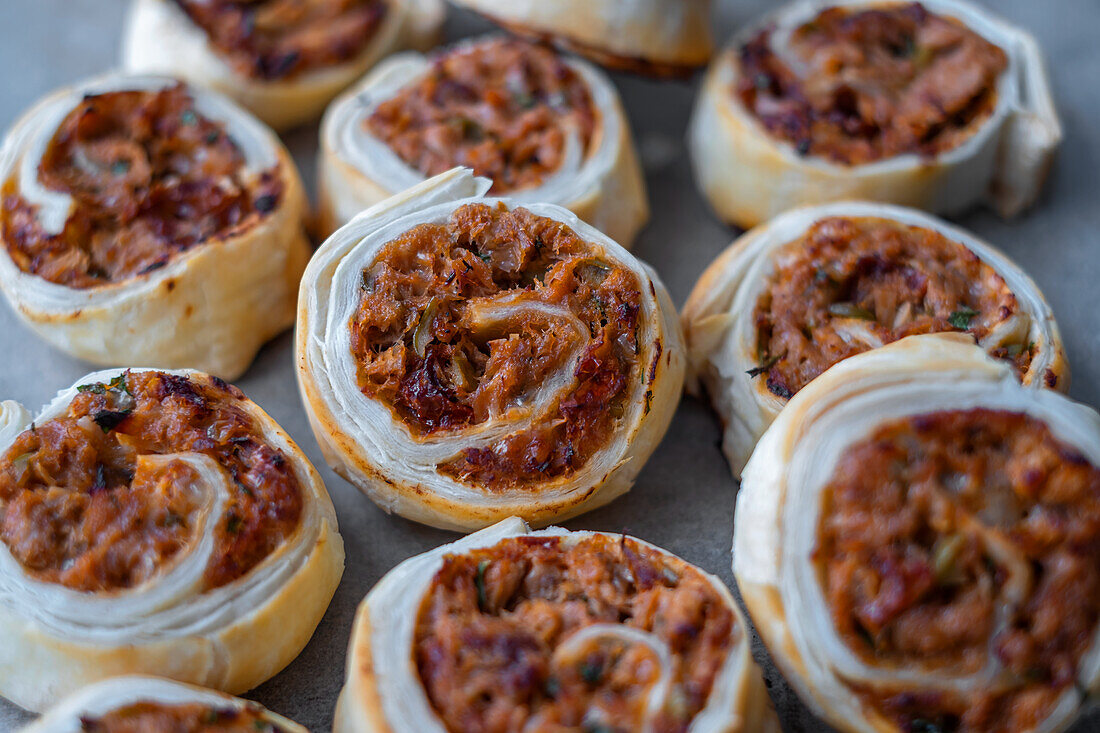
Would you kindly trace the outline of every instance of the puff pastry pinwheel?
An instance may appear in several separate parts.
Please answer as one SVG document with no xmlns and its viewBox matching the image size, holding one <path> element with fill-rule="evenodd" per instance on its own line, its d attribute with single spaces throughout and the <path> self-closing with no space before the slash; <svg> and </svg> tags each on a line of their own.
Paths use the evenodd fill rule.
<svg viewBox="0 0 1100 733">
<path fill-rule="evenodd" d="M 594 508 L 625 492 L 667 429 L 682 389 L 684 358 L 682 336 L 669 296 L 653 271 L 607 237 L 558 206 L 484 197 L 491 182 L 455 168 L 369 209 L 333 235 L 315 254 L 302 280 L 296 341 L 299 385 L 316 436 L 329 464 L 386 510 L 434 526 L 459 529 L 484 527 L 514 514 L 539 524 Z"/>
<path fill-rule="evenodd" d="M 125 676 L 112 678 L 85 687 L 68 697 L 35 722 L 22 729 L 20 733 L 168 733 L 182 731 L 205 731 L 221 733 L 309 733 L 305 728 L 252 702 L 207 689 L 156 677 L 140 676 Z"/>
<path fill-rule="evenodd" d="M 344 555 L 333 509 L 321 479 L 304 454 L 268 415 L 230 384 L 196 371 L 113 370 L 92 373 L 61 393 L 34 418 L 15 402 L 0 403 L 0 694 L 24 708 L 40 711 L 83 685 L 117 675 L 153 674 L 238 694 L 262 683 L 287 665 L 306 644 L 327 607 L 341 575 Z"/>
<path fill-rule="evenodd" d="M 217 90 L 239 102 L 276 130 L 283 130 L 318 119 L 329 102 L 382 58 L 405 47 L 428 48 L 435 44 L 440 36 L 445 10 L 442 0 L 133 0 L 123 35 L 123 67 L 134 72 L 174 75 Z"/>
<path fill-rule="evenodd" d="M 1100 415 L 1054 391 L 1022 387 L 1010 364 L 993 358 L 959 334 L 917 335 L 839 363 L 796 395 L 765 434 L 745 470 L 735 515 L 734 570 L 746 606 L 780 670 L 811 709 L 843 731 L 1057 731 L 1066 728 L 1100 687 L 1098 628 L 1100 606 Z"/>
<path fill-rule="evenodd" d="M 456 5 L 476 11 L 514 32 L 553 42 L 561 47 L 583 55 L 607 67 L 661 77 L 686 75 L 707 63 L 713 51 L 711 24 L 711 0 L 558 0 L 554 3 L 535 0 L 454 0 Z"/>
<path fill-rule="evenodd" d="M 913 334 L 954 331 L 966 332 L 993 356 L 1008 362 L 1024 385 L 1068 390 L 1069 375 L 1060 334 L 1052 312 L 1033 281 L 1005 255 L 972 235 L 930 215 L 910 209 L 868 202 L 842 202 L 793 210 L 743 235 L 710 265 L 698 281 L 682 312 L 689 363 L 689 388 L 705 387 L 724 424 L 723 450 L 737 476 L 762 433 L 794 394 L 837 361 Z"/>
<path fill-rule="evenodd" d="M 625 535 L 550 528 L 532 533 L 521 520 L 511 518 L 458 541 L 407 560 L 386 575 L 359 606 L 348 654 L 346 682 L 336 709 L 335 733 L 438 733 L 480 730 L 692 732 L 779 731 L 759 670 L 749 653 L 750 637 L 738 607 L 723 582 L 666 551 Z"/>
<path fill-rule="evenodd" d="M 729 47 L 715 58 L 700 93 L 689 128 L 689 145 L 698 184 L 721 218 L 746 229 L 796 205 L 860 198 L 912 206 L 943 214 L 956 213 L 983 201 L 1008 217 L 1035 201 L 1062 135 L 1040 50 L 1033 36 L 965 0 L 928 0 L 922 3 L 873 0 L 798 0 L 774 11 L 736 35 Z"/>
<path fill-rule="evenodd" d="M 456 165 L 466 165 L 493 182 L 492 194 L 511 196 L 515 201 L 556 203 L 567 208 L 627 248 L 649 215 L 645 186 L 629 126 L 616 90 L 605 74 L 585 62 L 560 56 L 549 48 L 502 37 L 487 37 L 459 44 L 430 57 L 412 52 L 388 58 L 330 107 L 322 124 L 319 174 L 321 225 L 327 235 L 369 206 Z"/>
<path fill-rule="evenodd" d="M 311 250 L 304 228 L 307 202 L 297 171 L 285 148 L 268 129 L 223 96 L 167 78 L 113 74 L 52 94 L 26 113 L 9 132 L 0 154 L 3 205 L 0 214 L 0 287 L 20 318 L 51 344 L 75 356 L 102 365 L 141 364 L 170 368 L 197 368 L 232 380 L 246 369 L 263 343 L 292 324 L 297 285 Z"/>
</svg>

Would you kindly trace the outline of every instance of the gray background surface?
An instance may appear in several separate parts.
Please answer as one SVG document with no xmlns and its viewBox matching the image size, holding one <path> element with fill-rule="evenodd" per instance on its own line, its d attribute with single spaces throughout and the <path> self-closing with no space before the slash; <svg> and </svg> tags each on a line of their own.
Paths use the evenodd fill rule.
<svg viewBox="0 0 1100 733">
<path fill-rule="evenodd" d="M 1007 223 L 982 210 L 963 217 L 959 222 L 1007 251 L 1037 280 L 1060 320 L 1073 372 L 1072 396 L 1094 406 L 1100 404 L 1100 251 L 1100 197 L 1096 192 L 1100 162 L 1100 0 L 984 0 L 1010 20 L 1032 30 L 1046 50 L 1066 139 L 1041 203 L 1023 217 Z M 286 333 L 267 346 L 238 385 L 285 428 L 321 470 L 337 509 L 347 552 L 347 568 L 331 607 L 306 650 L 284 671 L 249 696 L 316 731 L 329 730 L 336 697 L 342 682 L 345 650 L 356 604 L 378 579 L 401 560 L 453 539 L 455 535 L 388 516 L 324 466 L 300 403 L 293 375 L 291 335 Z M 666 438 L 642 472 L 633 491 L 613 504 L 567 523 L 568 527 L 628 532 L 669 549 L 732 583 L 730 553 L 735 486 L 718 447 L 719 423 L 704 404 L 685 397 Z M 623 75 L 613 75 L 628 108 L 645 167 L 654 216 L 634 251 L 656 267 L 678 305 L 686 298 L 698 274 L 737 234 L 713 217 L 694 187 L 682 140 L 698 79 L 693 83 L 657 83 Z M 112 67 L 115 63 L 125 0 L 0 0 L 0 127 L 7 128 L 25 108 L 50 90 Z M 0 307 L 0 399 L 17 399 L 33 411 L 92 368 L 44 345 L 18 322 L 6 303 Z M 825 726 L 809 717 L 775 673 L 768 670 L 769 686 L 788 730 L 825 730 Z M 719 39 L 772 4 L 766 0 L 718 0 Z M 313 181 L 316 129 L 306 128 L 285 137 L 308 183 Z M 451 8 L 446 31 L 450 40 L 488 29 L 486 23 Z M 11 730 L 30 717 L 0 699 L 0 730 Z M 1100 731 L 1100 716 L 1093 715 L 1073 731 Z"/>
</svg>

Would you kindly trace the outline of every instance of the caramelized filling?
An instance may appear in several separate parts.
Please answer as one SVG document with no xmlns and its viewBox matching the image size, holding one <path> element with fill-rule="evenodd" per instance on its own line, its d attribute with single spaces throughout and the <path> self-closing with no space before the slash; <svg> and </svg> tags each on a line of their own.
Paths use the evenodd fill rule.
<svg viewBox="0 0 1100 733">
<path fill-rule="evenodd" d="M 82 591 L 110 591 L 135 587 L 149 580 L 193 539 L 198 498 L 187 488 L 196 476 L 186 464 L 175 460 L 152 468 L 144 457 L 180 453 L 204 453 L 222 466 L 237 486 L 215 535 L 215 547 L 204 577 L 207 588 L 216 588 L 240 578 L 276 549 L 299 526 L 303 500 L 297 479 L 283 452 L 265 442 L 253 419 L 236 403 L 244 398 L 237 389 L 214 378 L 210 385 L 162 372 L 129 372 L 108 384 L 84 384 L 64 415 L 26 429 L 0 459 L 0 538 L 26 570 L 38 579 Z"/>
<path fill-rule="evenodd" d="M 773 137 L 792 143 L 800 154 L 822 157 L 841 164 L 856 165 L 909 153 L 931 156 L 954 148 L 970 137 L 996 106 L 998 79 L 1009 64 L 1005 52 L 955 19 L 930 13 L 918 2 L 856 10 L 832 6 L 793 31 L 782 52 L 776 52 L 772 30 L 763 30 L 740 49 L 736 95 Z"/>
<path fill-rule="evenodd" d="M 266 720 L 263 711 L 257 707 L 248 706 L 244 708 L 224 707 L 214 707 L 199 703 L 172 704 L 153 702 L 138 702 L 97 717 L 83 716 L 80 721 L 82 733 L 281 733 L 282 728 Z"/>
<path fill-rule="evenodd" d="M 193 22 L 206 33 L 211 44 L 238 74 L 264 80 L 281 80 L 351 61 L 362 53 L 382 23 L 389 5 L 382 0 L 173 0 Z"/>
<path fill-rule="evenodd" d="M 740 635 L 733 612 L 707 578 L 689 566 L 671 562 L 658 552 L 629 539 L 594 536 L 574 543 L 557 537 L 524 537 L 507 539 L 490 548 L 447 556 L 422 604 L 416 631 L 416 663 L 431 703 L 450 731 L 576 730 L 618 732 L 649 730 L 660 732 L 685 731 L 706 703 L 715 678 Z M 595 624 L 644 632 L 670 652 L 671 664 L 664 663 L 649 645 L 623 635 L 605 632 L 577 642 L 576 633 Z M 651 704 L 650 695 L 664 675 L 670 675 L 668 691 Z"/>
<path fill-rule="evenodd" d="M 960 694 L 923 691 L 856 689 L 863 699 L 907 731 L 1014 731 L 1034 729 L 1051 711 L 1058 697 L 1073 684 L 1082 656 L 1092 642 L 1100 612 L 1100 471 L 1078 452 L 1055 437 L 1045 423 L 1028 415 L 985 409 L 937 412 L 884 423 L 867 438 L 846 449 L 827 488 L 815 559 L 835 625 L 847 645 L 871 665 L 916 667 L 932 675 L 977 674 L 993 658 L 1001 687 Z M 1022 589 L 1022 602 L 1011 601 L 1015 589 Z"/>
<path fill-rule="evenodd" d="M 637 332 L 642 295 L 637 277 L 625 267 L 608 262 L 564 224 L 518 209 L 472 204 L 457 209 L 446 224 L 417 226 L 384 246 L 363 277 L 359 308 L 349 323 L 360 388 L 366 395 L 384 402 L 415 434 L 425 435 L 477 425 L 491 420 L 530 415 L 535 427 L 516 431 L 487 448 L 468 449 L 440 468 L 446 474 L 491 490 L 532 485 L 574 471 L 606 444 L 624 410 L 631 374 L 641 369 Z M 546 400 L 539 390 L 554 373 L 570 368 L 569 358 L 577 359 L 567 382 Z"/>
<path fill-rule="evenodd" d="M 1011 362 L 1021 375 L 1027 372 L 1035 347 L 1026 340 L 1026 322 L 1016 298 L 1003 279 L 969 249 L 932 230 L 871 217 L 849 218 L 834 217 L 817 221 L 804 235 L 779 251 L 769 286 L 759 297 L 755 311 L 759 366 L 749 374 L 764 378 L 771 393 L 787 399 L 835 363 L 854 355 L 913 334 L 966 331 L 980 341 L 997 328 L 1008 330 L 1007 342 L 991 347 L 991 355 Z"/>
<path fill-rule="evenodd" d="M 0 229 L 11 257 L 20 270 L 72 288 L 89 288 L 121 281 L 161 268 L 174 256 L 196 246 L 240 233 L 255 224 L 278 205 L 283 187 L 275 169 L 264 172 L 250 190 L 243 181 L 245 159 L 222 125 L 199 114 L 186 87 L 179 85 L 159 91 L 125 91 L 86 96 L 65 118 L 52 139 L 39 166 L 38 179 L 49 190 L 71 195 L 73 204 L 62 232 L 53 235 L 44 230 L 37 218 L 38 207 L 24 199 L 15 177 L 4 185 Z"/>
<path fill-rule="evenodd" d="M 513 39 L 494 39 L 471 47 L 456 49 L 435 57 L 426 75 L 382 104 L 363 122 L 370 133 L 387 144 L 403 161 L 429 177 L 463 165 L 492 180 L 494 194 L 535 187 L 562 165 L 568 135 L 575 135 L 583 155 L 590 145 L 597 116 L 585 82 L 560 56 L 548 48 Z"/>
</svg>

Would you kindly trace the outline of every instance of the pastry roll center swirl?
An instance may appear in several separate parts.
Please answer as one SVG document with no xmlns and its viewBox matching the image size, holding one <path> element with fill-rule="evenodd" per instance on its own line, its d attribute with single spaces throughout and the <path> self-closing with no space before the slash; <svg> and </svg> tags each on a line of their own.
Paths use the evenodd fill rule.
<svg viewBox="0 0 1100 733">
<path fill-rule="evenodd" d="M 958 721 L 959 730 L 994 730 L 993 721 L 1013 719 L 1012 729 L 1028 729 L 1046 716 L 1072 681 L 1085 650 L 1079 641 L 1094 634 L 1100 615 L 1100 562 L 1100 470 L 1074 448 L 1060 441 L 1037 417 L 1001 410 L 977 408 L 936 412 L 886 422 L 845 451 L 823 493 L 823 508 L 813 561 L 840 639 L 866 664 L 866 675 L 848 680 L 857 693 L 904 727 L 917 718 Z M 907 685 L 919 684 L 927 695 L 900 694 L 874 672 L 905 666 Z"/>
</svg>

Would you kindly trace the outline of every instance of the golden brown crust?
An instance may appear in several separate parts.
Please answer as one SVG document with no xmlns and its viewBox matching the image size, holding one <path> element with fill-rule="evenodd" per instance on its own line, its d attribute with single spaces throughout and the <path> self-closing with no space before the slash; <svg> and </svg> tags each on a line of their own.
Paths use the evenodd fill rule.
<svg viewBox="0 0 1100 733">
<path fill-rule="evenodd" d="M 891 225 L 923 231 L 967 249 L 960 260 L 974 276 L 983 278 L 971 294 L 969 281 L 957 291 L 971 298 L 985 291 L 989 307 L 969 302 L 966 311 L 958 310 L 945 291 L 932 295 L 952 331 L 951 319 L 968 330 L 968 339 L 980 338 L 989 352 L 1015 365 L 1025 385 L 1067 391 L 1070 375 L 1061 336 L 1050 307 L 1034 282 L 1019 267 L 991 245 L 939 219 L 911 209 L 869 202 L 850 201 L 793 209 L 742 235 L 711 263 L 700 277 L 682 310 L 690 367 L 688 387 L 697 395 L 704 387 L 724 423 L 723 449 L 735 475 L 739 474 L 757 441 L 802 381 L 793 377 L 789 385 L 776 378 L 773 391 L 767 384 L 779 362 L 768 362 L 787 351 L 800 356 L 790 374 L 817 377 L 807 350 L 779 345 L 778 352 L 762 358 L 759 326 L 769 324 L 756 310 L 782 256 L 787 265 L 795 253 L 783 251 L 791 242 L 805 242 L 805 236 L 818 222 L 845 220 L 890 221 Z M 843 354 L 881 346 L 888 338 L 897 316 L 882 325 L 859 317 L 849 294 L 820 291 L 815 271 L 807 269 L 803 274 L 813 297 L 837 295 L 839 318 L 825 310 L 837 330 L 852 341 L 830 338 L 820 354 L 828 356 L 819 366 L 834 365 Z M 872 282 L 881 257 L 848 261 L 861 276 L 851 282 Z M 800 328 L 811 325 L 807 318 L 785 336 L 796 341 L 807 338 Z M 993 329 L 985 330 L 973 309 L 988 314 Z M 829 227 L 819 235 L 844 234 L 846 227 Z M 798 286 L 793 287 L 789 298 L 799 299 Z M 862 304 L 875 309 L 874 297 Z M 1001 306 L 1008 308 L 1007 318 L 1002 318 Z M 944 282 L 957 278 L 950 272 Z M 826 235 L 827 249 L 834 245 Z M 871 337 L 869 329 L 882 333 Z"/>
<path fill-rule="evenodd" d="M 236 233 L 230 228 L 221 239 L 154 259 L 152 267 L 119 281 L 81 289 L 65 288 L 23 272 L 4 247 L 0 253 L 0 286 L 23 320 L 56 347 L 91 362 L 101 364 L 155 364 L 169 368 L 196 367 L 232 380 L 245 370 L 262 344 L 292 323 L 295 291 L 311 250 L 304 229 L 307 199 L 292 158 L 275 136 L 250 115 L 218 95 L 194 86 L 188 90 L 198 112 L 222 125 L 249 165 L 241 180 L 247 192 L 273 185 L 280 195 L 272 200 L 259 193 L 254 202 L 274 207 Z M 41 226 L 61 230 L 71 201 L 65 195 L 43 188 L 26 170 L 33 170 L 58 121 L 87 95 L 121 91 L 155 91 L 173 87 L 177 82 L 162 78 L 110 74 L 50 95 L 25 114 L 10 131 L 0 178 L 8 179 L 18 173 L 23 197 L 34 198 Z M 264 183 L 263 170 L 277 177 Z"/>
<path fill-rule="evenodd" d="M 441 733 L 448 728 L 432 707 L 416 668 L 394 660 L 406 660 L 412 652 L 415 629 L 400 618 L 414 619 L 422 603 L 430 602 L 432 581 L 448 555 L 460 564 L 479 554 L 477 548 L 485 548 L 493 556 L 495 545 L 523 544 L 568 547 L 581 544 L 581 554 L 594 545 L 618 546 L 625 541 L 628 547 L 676 574 L 703 583 L 702 593 L 713 601 L 706 606 L 713 618 L 732 618 L 732 626 L 727 627 L 730 644 L 699 714 L 692 713 L 694 729 L 727 733 L 755 731 L 771 733 L 780 730 L 758 670 L 749 654 L 743 621 L 731 595 L 719 581 L 666 552 L 638 540 L 586 532 L 571 533 L 555 528 L 532 534 L 519 520 L 511 519 L 474 535 L 404 562 L 385 576 L 359 607 L 348 654 L 347 678 L 337 707 L 335 729 L 339 733 L 389 733 L 405 729 Z M 646 647 L 663 660 L 659 665 L 649 665 L 641 674 L 672 669 L 657 638 L 667 633 L 675 637 L 680 624 L 658 625 L 650 633 L 610 620 L 569 635 L 564 645 L 580 651 L 614 641 L 643 654 Z M 670 721 L 665 715 L 679 707 L 660 705 L 655 696 L 664 689 L 660 682 L 648 689 L 656 694 L 646 703 L 647 717 L 660 722 L 657 729 L 666 730 Z M 571 575 L 568 568 L 561 571 L 581 584 L 599 579 Z M 677 604 L 660 603 L 656 615 L 662 617 Z M 645 616 L 653 608 L 641 602 L 638 611 Z M 483 564 L 479 558 L 469 571 L 475 574 Z M 490 578 L 497 571 L 486 566 L 483 573 Z M 491 648 L 502 650 L 509 646 L 504 640 Z M 688 674 L 705 674 L 703 669 L 693 669 Z M 459 684 L 474 681 L 464 677 L 455 681 Z M 486 602 L 494 591 L 486 587 Z M 543 599 L 533 599 L 531 604 L 545 604 Z M 466 588 L 471 598 L 479 593 Z M 696 647 L 708 644 L 700 639 Z M 614 718 L 619 725 L 626 719 Z M 531 627 L 529 633 L 542 633 Z"/>
<path fill-rule="evenodd" d="M 560 0 L 552 5 L 535 0 L 458 0 L 458 4 L 481 14 L 520 35 L 555 44 L 611 68 L 666 78 L 686 76 L 709 61 L 713 46 L 711 31 L 710 0 Z"/>
<path fill-rule="evenodd" d="M 1050 539 L 1048 522 L 1065 510 L 1081 520 L 1081 550 L 1092 544 L 1095 465 L 1100 465 L 1100 416 L 1054 392 L 1021 386 L 1010 368 L 957 334 L 916 335 L 841 362 L 796 394 L 764 435 L 744 472 L 735 518 L 734 573 L 756 626 L 781 671 L 816 714 L 843 731 L 883 733 L 931 728 L 943 730 L 1064 730 L 1082 710 L 1084 691 L 1097 688 L 1095 664 L 1055 664 L 1066 675 L 1056 684 L 1058 700 L 1035 717 L 1035 697 L 1049 681 L 1020 674 L 1013 664 L 1039 649 L 1015 643 L 1020 634 L 1051 645 L 1050 661 L 1069 648 L 1093 655 L 1099 635 L 1094 624 L 1082 636 L 1076 622 L 1092 614 L 1092 601 L 1074 602 L 1069 646 L 1056 641 L 1062 615 L 1050 625 L 1036 624 L 1033 616 L 1052 595 L 1063 595 L 1059 574 L 1077 575 L 1081 561 L 1067 556 L 1054 563 L 1031 563 L 1033 530 Z M 1042 504 L 1040 494 L 1053 487 L 1072 509 L 1049 506 L 1037 512 L 1023 494 Z M 989 699 L 1012 689 L 1031 688 L 1008 708 L 990 710 Z M 972 643 L 964 637 L 984 635 L 991 626 L 1004 634 L 997 643 Z M 938 568 L 947 587 L 921 590 L 922 583 L 937 576 Z M 1048 425 L 1056 441 L 1033 429 L 1035 422 Z M 853 602 L 829 603 L 846 587 Z M 853 614 L 868 634 L 853 630 Z M 1087 550 L 1085 564 L 1095 565 L 1095 555 Z M 982 596 L 996 599 L 983 610 Z M 921 631 L 921 618 L 935 625 Z M 997 617 L 987 626 L 986 609 Z M 1073 593 L 1090 585 L 1073 583 Z M 965 539 L 945 544 L 956 533 Z"/>
<path fill-rule="evenodd" d="M 207 34 L 194 24 L 173 0 L 132 0 L 122 40 L 123 67 L 131 72 L 172 75 L 216 90 L 229 96 L 277 130 L 285 130 L 316 120 L 333 98 L 385 56 L 406 47 L 422 48 L 438 39 L 444 16 L 443 0 L 386 0 L 386 11 L 366 42 L 355 55 L 340 62 L 290 75 L 272 78 L 243 74 L 225 61 L 209 41 Z M 321 47 L 320 52 L 324 56 L 332 50 Z"/>
<path fill-rule="evenodd" d="M 86 687 L 67 697 L 27 727 L 20 729 L 21 733 L 59 733 L 76 730 L 98 733 L 250 733 L 307 733 L 303 727 L 272 712 L 253 702 L 233 697 L 213 690 L 172 681 L 162 677 L 132 675 L 112 678 Z"/>
<path fill-rule="evenodd" d="M 495 201 L 476 195 L 490 184 L 457 168 L 381 203 L 334 234 L 315 255 L 303 280 L 297 336 L 299 386 L 316 436 L 330 465 L 387 510 L 438 526 L 473 529 L 516 514 L 541 524 L 600 505 L 625 492 L 667 426 L 682 387 L 682 347 L 666 293 L 652 272 L 612 241 L 562 208 L 547 204 L 523 206 L 550 226 L 574 231 L 586 254 L 628 274 L 638 283 L 632 290 L 638 297 L 637 335 L 624 338 L 627 348 L 639 347 L 622 389 L 622 414 L 610 416 L 614 427 L 599 439 L 583 464 L 550 476 L 525 468 L 520 485 L 497 486 L 474 475 L 469 482 L 440 468 L 476 449 L 492 449 L 511 440 L 523 441 L 546 427 L 556 432 L 558 424 L 545 418 L 582 403 L 591 390 L 584 390 L 585 346 L 602 343 L 603 323 L 593 331 L 575 313 L 554 302 L 540 302 L 536 290 L 515 289 L 498 296 L 464 299 L 474 331 L 484 330 L 495 341 L 514 333 L 519 339 L 525 321 L 554 320 L 576 333 L 576 346 L 535 388 L 530 398 L 486 420 L 425 434 L 377 399 L 364 399 L 357 378 L 355 355 L 346 347 L 349 322 L 361 303 L 363 269 L 373 267 L 380 251 L 403 231 L 386 230 L 387 223 L 401 217 L 408 231 L 421 224 L 443 221 L 463 206 L 497 206 Z M 444 336 L 441 318 L 433 319 L 433 342 Z M 354 267 L 339 267 L 346 257 L 354 260 Z M 479 260 L 469 265 L 471 271 L 485 262 Z M 417 303 L 416 317 L 427 304 Z"/>
<path fill-rule="evenodd" d="M 688 80 L 709 62 L 709 56 L 687 63 L 675 63 L 659 61 L 641 56 L 629 56 L 614 53 L 591 43 L 587 43 L 563 34 L 556 34 L 529 27 L 522 24 L 493 17 L 490 13 L 480 12 L 480 14 L 513 33 L 537 42 L 552 44 L 564 50 L 576 53 L 606 68 L 658 79 L 671 80 Z"/>
<path fill-rule="evenodd" d="M 288 664 L 303 648 L 322 617 L 342 573 L 344 556 L 334 512 L 320 478 L 298 447 L 259 407 L 241 397 L 236 404 L 254 421 L 265 442 L 278 448 L 302 489 L 303 513 L 296 529 L 262 561 L 238 579 L 215 588 L 203 588 L 204 562 L 225 519 L 220 510 L 236 491 L 230 476 L 207 456 L 193 450 L 173 454 L 173 460 L 188 462 L 202 478 L 198 486 L 204 503 L 201 544 L 180 552 L 183 556 L 142 585 L 114 594 L 79 593 L 54 584 L 32 584 L 16 563 L 5 562 L 0 585 L 11 602 L 0 609 L 0 669 L 18 672 L 0 675 L 0 694 L 27 709 L 41 710 L 62 695 L 106 677 L 134 673 L 155 674 L 240 694 L 264 681 Z M 72 400 L 80 384 L 108 383 L 123 372 L 118 370 L 90 375 L 64 393 L 36 420 L 43 424 Z M 190 372 L 175 375 L 215 387 L 219 380 Z M 26 427 L 31 417 L 26 413 L 20 427 Z"/>
<path fill-rule="evenodd" d="M 811 0 L 791 0 L 743 30 L 711 64 L 696 103 L 689 129 L 688 141 L 697 183 L 721 219 L 747 229 L 797 206 L 852 199 L 863 199 L 921 208 L 939 214 L 955 214 L 985 201 L 1004 216 L 1011 216 L 1031 204 L 1037 196 L 1062 132 L 1049 88 L 1042 56 L 1034 38 L 966 0 L 926 0 L 927 10 L 957 19 L 1007 54 L 1007 67 L 998 78 L 994 110 L 963 142 L 932 157 L 909 154 L 878 159 L 864 165 L 839 165 L 826 157 L 800 154 L 797 145 L 773 136 L 731 91 L 752 81 L 738 77 L 738 48 L 766 28 L 780 37 L 821 11 L 821 4 Z M 868 0 L 845 4 L 845 8 L 869 7 L 881 4 Z"/>
</svg>

